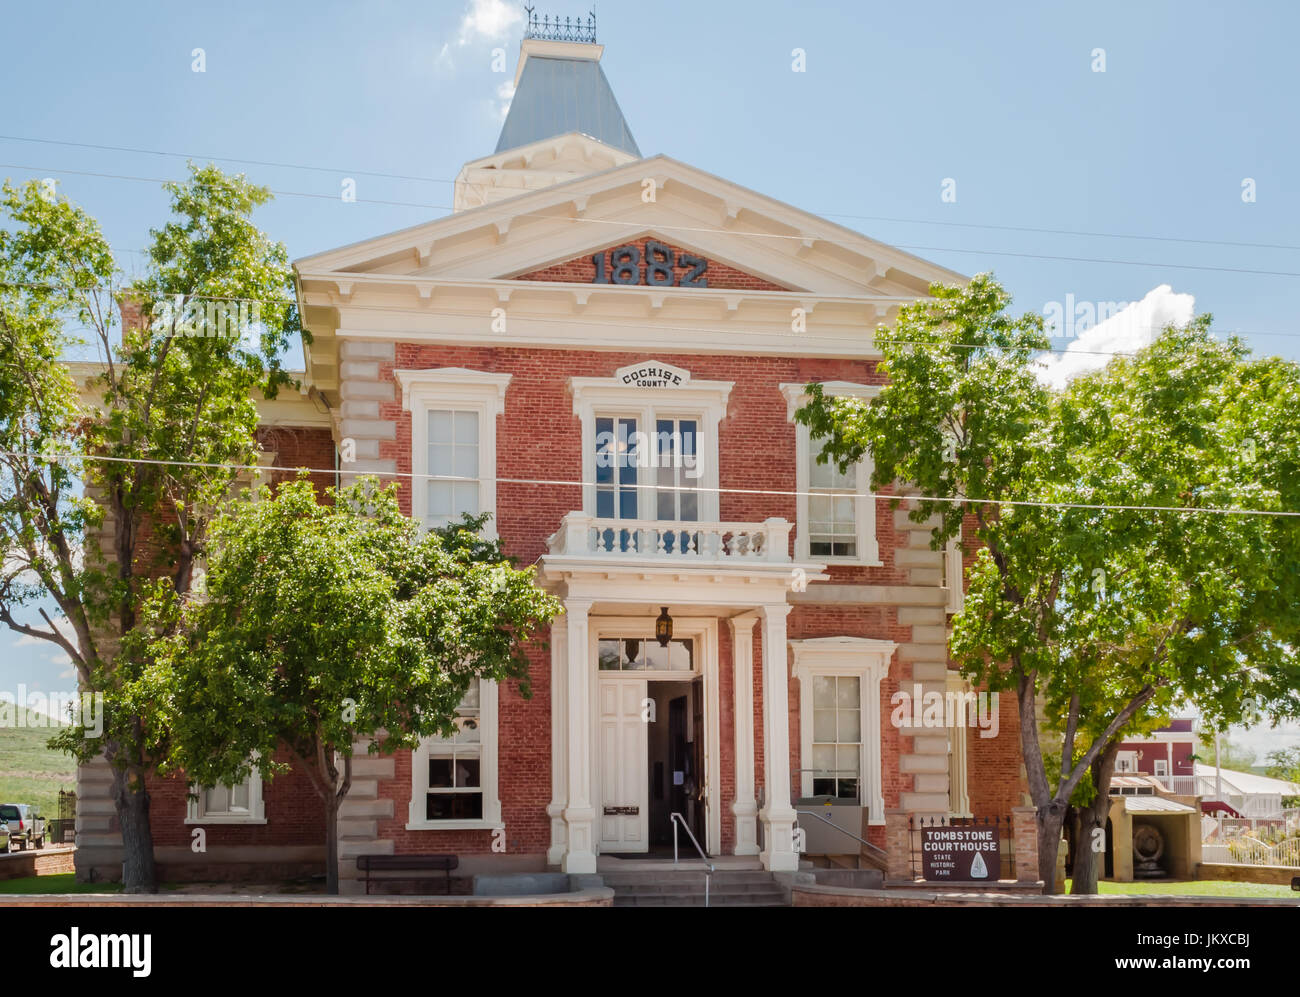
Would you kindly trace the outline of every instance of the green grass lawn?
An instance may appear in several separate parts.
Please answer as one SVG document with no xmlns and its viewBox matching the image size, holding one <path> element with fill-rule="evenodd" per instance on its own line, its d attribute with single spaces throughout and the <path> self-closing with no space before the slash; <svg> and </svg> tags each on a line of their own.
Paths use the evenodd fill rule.
<svg viewBox="0 0 1300 997">
<path fill-rule="evenodd" d="M 49 875 L 0 880 L 0 894 L 76 894 L 99 893 L 118 893 L 121 889 L 121 883 L 77 883 L 73 873 Z"/>
<path fill-rule="evenodd" d="M 1221 881 L 1190 881 L 1176 882 L 1154 881 L 1122 883 L 1102 881 L 1099 885 L 1099 893 L 1103 895 L 1167 895 L 1241 897 L 1272 897 L 1291 898 L 1300 904 L 1300 894 L 1291 890 L 1289 886 Z M 1070 887 L 1070 880 L 1066 880 L 1066 892 Z"/>
<path fill-rule="evenodd" d="M 0 727 L 0 802 L 36 805 L 47 819 L 58 818 L 58 793 L 60 789 L 75 791 L 75 764 L 72 758 L 64 753 L 50 750 L 45 744 L 57 729 L 49 727 L 27 726 Z"/>
</svg>

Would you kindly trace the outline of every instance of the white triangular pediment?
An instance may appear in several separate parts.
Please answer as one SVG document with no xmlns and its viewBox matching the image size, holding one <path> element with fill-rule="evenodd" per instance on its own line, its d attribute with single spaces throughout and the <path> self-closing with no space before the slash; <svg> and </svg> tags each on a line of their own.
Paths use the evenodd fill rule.
<svg viewBox="0 0 1300 997">
<path fill-rule="evenodd" d="M 507 280 L 648 235 L 683 248 L 802 294 L 837 296 L 913 296 L 925 293 L 930 283 L 963 281 L 963 276 L 828 221 L 664 156 L 631 162 L 470 209 L 400 231 L 298 260 L 295 265 L 304 277 L 353 274 L 367 278 L 384 276 L 431 280 Z"/>
</svg>

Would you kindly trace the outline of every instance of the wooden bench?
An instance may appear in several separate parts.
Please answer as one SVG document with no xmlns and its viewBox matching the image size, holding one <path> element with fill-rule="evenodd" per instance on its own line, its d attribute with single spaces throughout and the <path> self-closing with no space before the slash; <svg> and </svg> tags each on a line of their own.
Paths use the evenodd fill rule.
<svg viewBox="0 0 1300 997">
<path fill-rule="evenodd" d="M 356 858 L 358 870 L 365 873 L 366 895 L 371 894 L 371 872 L 431 872 L 440 871 L 445 874 L 446 894 L 451 895 L 451 871 L 458 867 L 458 856 L 448 854 L 410 854 L 406 855 L 361 855 Z M 380 876 L 375 878 L 375 882 L 404 882 L 408 881 L 425 882 L 427 877 L 412 876 Z"/>
</svg>

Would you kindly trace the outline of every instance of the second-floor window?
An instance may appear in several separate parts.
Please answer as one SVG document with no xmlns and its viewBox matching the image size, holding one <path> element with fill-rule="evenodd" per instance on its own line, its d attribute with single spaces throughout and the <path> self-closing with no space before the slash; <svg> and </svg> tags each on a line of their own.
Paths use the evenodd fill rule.
<svg viewBox="0 0 1300 997">
<path fill-rule="evenodd" d="M 810 557 L 856 557 L 858 528 L 857 471 L 853 469 L 846 473 L 840 472 L 833 462 L 819 462 L 823 441 L 813 440 L 809 447 L 808 539 Z"/>
<path fill-rule="evenodd" d="M 429 526 L 440 526 L 460 520 L 463 514 L 478 515 L 481 510 L 479 491 L 479 413 L 475 411 L 450 409 L 431 409 L 427 411 L 428 427 L 428 464 L 429 474 L 470 480 L 429 480 L 426 522 Z"/>
<path fill-rule="evenodd" d="M 402 390 L 403 408 L 411 412 L 412 514 L 430 529 L 461 521 L 462 515 L 496 514 L 496 423 L 504 408 L 504 397 L 511 375 L 457 368 L 432 368 L 424 370 L 398 370 L 393 372 Z M 489 519 L 484 530 L 489 536 L 496 535 L 496 519 Z"/>
</svg>

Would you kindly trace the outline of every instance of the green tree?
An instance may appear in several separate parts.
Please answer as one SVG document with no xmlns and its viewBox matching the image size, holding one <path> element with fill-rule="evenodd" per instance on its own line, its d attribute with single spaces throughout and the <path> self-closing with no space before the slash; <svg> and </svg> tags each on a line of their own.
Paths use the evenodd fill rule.
<svg viewBox="0 0 1300 997">
<path fill-rule="evenodd" d="M 1271 777 L 1300 784 L 1300 745 L 1278 749 L 1269 752 L 1266 757 L 1268 765 L 1266 774 Z"/>
<path fill-rule="evenodd" d="M 1227 734 L 1220 734 L 1218 741 L 1218 750 L 1217 757 L 1219 766 L 1225 770 L 1250 772 L 1256 763 L 1256 754 L 1254 750 L 1233 742 Z M 1213 730 L 1202 730 L 1199 740 L 1198 758 L 1204 760 L 1203 764 L 1214 766 L 1216 759 L 1215 736 Z"/>
<path fill-rule="evenodd" d="M 373 478 L 329 493 L 323 504 L 305 477 L 282 485 L 273 499 L 264 488 L 254 500 L 232 504 L 214 524 L 203 593 L 180 604 L 169 587 L 160 588 L 150 616 L 158 637 L 150 649 L 155 662 L 136 686 L 137 695 L 156 704 L 172 734 L 167 769 L 183 769 L 188 780 L 204 786 L 240 782 L 255 766 L 267 780 L 288 768 L 275 757 L 283 745 L 304 769 L 325 804 L 328 891 L 338 890 L 337 810 L 350 789 L 354 745 L 365 740 L 371 753 L 415 747 L 423 736 L 453 734 L 456 709 L 474 679 L 519 679 L 528 694 L 526 645 L 560 612 L 560 602 L 535 585 L 533 568 L 515 569 L 498 542 L 480 534 L 487 516 L 426 533 L 417 521 L 400 513 L 395 486 L 380 491 Z"/>
<path fill-rule="evenodd" d="M 211 517 L 239 473 L 228 466 L 255 462 L 258 393 L 271 397 L 290 380 L 277 359 L 300 332 L 287 253 L 252 224 L 251 213 L 269 199 L 269 192 L 214 168 L 191 166 L 188 181 L 165 185 L 171 200 L 171 220 L 152 233 L 144 276 L 127 291 L 120 335 L 113 284 L 119 276 L 110 248 L 93 217 L 38 183 L 4 187 L 0 235 L 0 535 L 5 560 L 0 586 L 0 620 L 17 632 L 54 643 L 70 656 L 83 690 L 105 696 L 102 738 L 73 727 L 58 743 L 84 761 L 102 753 L 113 767 L 112 795 L 124 845 L 124 890 L 153 891 L 156 883 L 146 778 L 166 737 L 145 727 L 146 705 L 129 694 L 139 671 L 137 615 L 153 579 L 163 577 L 177 594 L 188 592 Z M 66 359 L 89 342 L 100 356 L 89 383 L 77 383 Z M 39 604 L 55 603 L 63 620 L 52 619 Z"/>
<path fill-rule="evenodd" d="M 874 402 L 826 398 L 815 384 L 800 418 L 842 468 L 871 452 L 875 465 L 873 488 L 899 480 L 915 491 L 914 522 L 932 520 L 935 549 L 957 534 L 963 515 L 973 516 L 975 553 L 964 608 L 954 619 L 950 652 L 973 682 L 1017 692 L 1022 755 L 1037 816 L 1040 875 L 1050 890 L 1064 818 L 1073 803 L 1082 819 L 1075 829 L 1075 890 L 1096 890 L 1093 842 L 1103 828 L 1115 748 L 1125 736 L 1155 727 L 1175 705 L 1194 701 L 1210 723 L 1239 722 L 1255 708 L 1294 714 L 1300 675 L 1294 652 L 1300 603 L 1300 521 L 1293 517 L 1209 513 L 1224 508 L 1276 511 L 1300 509 L 1300 431 L 1293 416 L 1300 399 L 1297 366 L 1273 359 L 1250 361 L 1240 343 L 1213 340 L 1207 316 L 1181 331 L 1169 328 L 1148 348 L 1053 393 L 1037 382 L 1034 355 L 1047 347 L 1039 315 L 1008 316 L 1009 296 L 990 276 L 981 274 L 964 287 L 932 286 L 931 298 L 903 308 L 896 325 L 877 334 L 888 382 Z M 1039 725 L 1039 705 L 1050 723 Z"/>
</svg>

